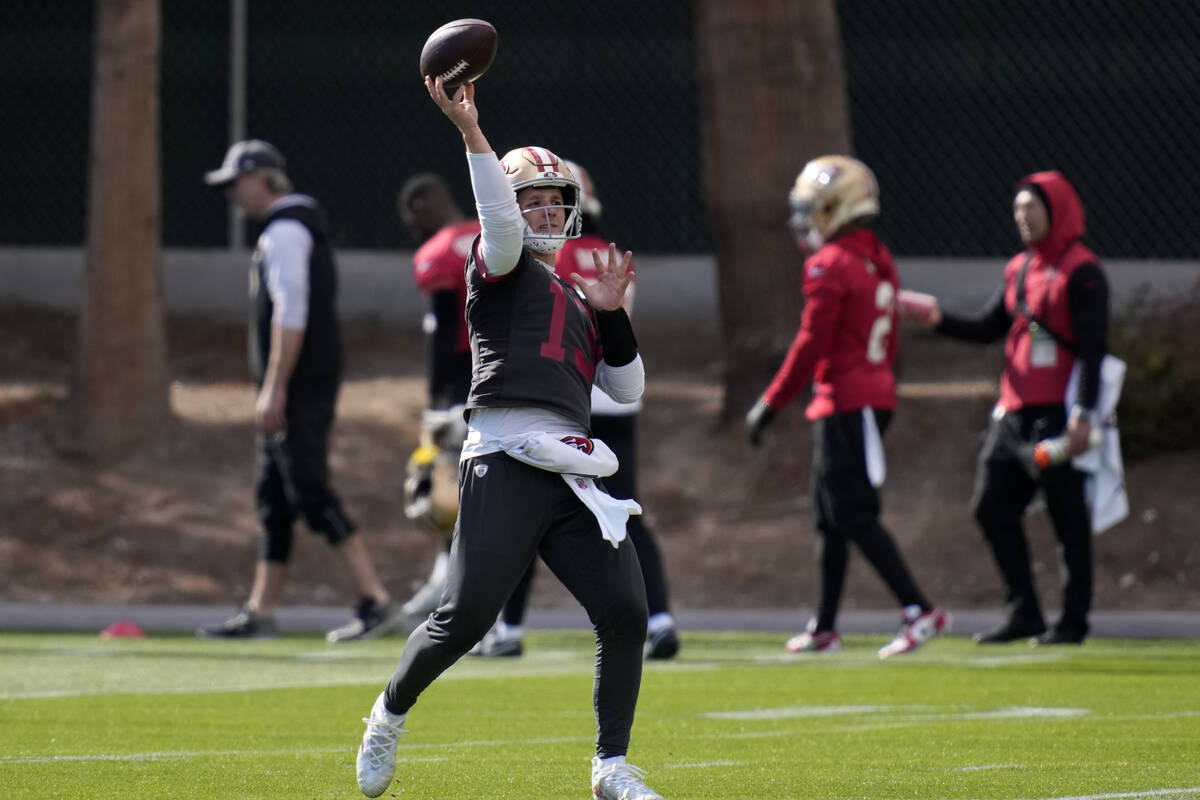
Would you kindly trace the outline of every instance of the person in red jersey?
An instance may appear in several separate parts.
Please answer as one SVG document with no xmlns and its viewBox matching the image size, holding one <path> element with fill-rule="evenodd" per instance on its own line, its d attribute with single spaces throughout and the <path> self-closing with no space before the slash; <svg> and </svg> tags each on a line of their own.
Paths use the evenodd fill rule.
<svg viewBox="0 0 1200 800">
<path fill-rule="evenodd" d="M 643 514 L 629 517 L 627 529 L 636 550 L 645 584 L 649 614 L 644 656 L 649 659 L 666 660 L 678 655 L 680 644 L 669 605 L 667 583 L 660 549 L 650 529 L 643 521 Z M 616 498 L 637 498 L 637 466 L 636 423 L 642 402 L 618 403 L 593 384 L 591 395 L 591 432 L 610 446 L 621 463 L 615 473 L 604 479 L 605 489 Z M 555 271 L 566 281 L 574 271 L 589 281 L 598 278 L 591 253 L 605 251 L 609 243 L 599 230 L 602 208 L 589 172 L 574 161 L 563 160 L 580 184 L 581 232 L 579 238 L 567 239 L 556 254 Z M 523 623 L 536 566 L 532 563 L 507 602 L 497 623 L 471 651 L 470 655 L 495 658 L 518 657 L 523 654 Z M 621 306 L 632 317 L 635 282 L 630 281 Z"/>
<path fill-rule="evenodd" d="M 401 608 L 412 623 L 428 616 L 437 606 L 445 587 L 451 533 L 457 510 L 457 465 L 462 436 L 461 409 L 466 402 L 470 385 L 471 357 L 465 314 L 467 286 L 463 267 L 481 224 L 461 211 L 445 178 L 433 173 L 420 173 L 406 180 L 398 196 L 398 212 L 411 238 L 419 245 L 413 257 L 413 279 L 430 304 L 422 324 L 427 336 L 428 411 L 423 418 L 420 444 L 409 459 L 404 487 L 406 516 L 421 523 L 442 545 L 427 580 Z"/>
<path fill-rule="evenodd" d="M 1030 174 L 1018 183 L 1013 203 L 1014 221 L 1025 248 L 1006 264 L 1002 286 L 981 314 L 971 317 L 943 313 L 935 302 L 913 316 L 940 334 L 969 341 L 988 343 L 1005 337 L 1005 365 L 988 435 L 978 459 L 972 511 L 991 549 L 1006 588 L 1007 619 L 998 629 L 975 636 L 978 643 L 1002 643 L 1033 636 L 1038 644 L 1081 644 L 1087 635 L 1092 586 L 1091 520 L 1085 497 L 1085 475 L 1068 461 L 1040 469 L 1031 458 L 1038 441 L 1066 433 L 1070 457 L 1089 449 L 1093 424 L 1091 418 L 1100 390 L 1101 362 L 1107 351 L 1109 289 L 1098 259 L 1080 240 L 1085 232 L 1084 208 L 1074 188 L 1061 172 L 1049 171 Z M 1037 489 L 1042 489 L 1057 537 L 1066 574 L 1061 615 L 1055 627 L 1047 631 L 1034 583 L 1022 518 Z M 1065 400 L 1074 370 L 1077 388 L 1069 412 Z"/>
<path fill-rule="evenodd" d="M 480 230 L 479 220 L 467 216 L 457 204 L 444 177 L 423 172 L 409 179 L 401 190 L 398 203 L 400 215 L 411 236 L 420 245 L 413 258 L 414 279 L 418 287 L 429 299 L 430 309 L 423 326 L 429 334 L 428 370 L 429 408 L 442 409 L 465 403 L 470 382 L 470 347 L 465 320 L 466 284 L 463 268 L 471 243 Z"/>
<path fill-rule="evenodd" d="M 814 394 L 805 414 L 814 424 L 814 451 L 811 483 L 818 541 L 819 582 L 817 612 L 804 631 L 786 642 L 790 652 L 830 652 L 841 649 L 836 620 L 847 568 L 850 542 L 854 542 L 903 607 L 903 621 L 895 639 L 878 651 L 881 658 L 912 652 L 949 626 L 948 614 L 926 601 L 888 531 L 881 525 L 879 492 L 885 474 L 882 439 L 897 403 L 893 367 L 897 352 L 895 300 L 899 282 L 892 255 L 867 225 L 879 212 L 877 180 L 865 164 L 847 156 L 829 155 L 806 164 L 789 195 L 792 213 L 789 223 L 801 249 L 813 253 L 804 261 L 804 308 L 801 325 L 782 367 L 746 417 L 747 437 L 756 447 L 776 414 L 812 382 Z"/>
</svg>

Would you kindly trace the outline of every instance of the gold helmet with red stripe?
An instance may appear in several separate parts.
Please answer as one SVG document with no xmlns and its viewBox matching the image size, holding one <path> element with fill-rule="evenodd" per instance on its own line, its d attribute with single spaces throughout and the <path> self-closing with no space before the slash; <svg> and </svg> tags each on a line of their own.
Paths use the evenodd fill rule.
<svg viewBox="0 0 1200 800">
<path fill-rule="evenodd" d="M 602 213 L 602 205 L 596 194 L 594 184 L 588 171 L 581 165 L 569 159 L 563 159 L 566 165 L 579 182 L 581 187 L 580 198 L 580 209 L 583 214 L 595 217 L 600 217 Z"/>
<path fill-rule="evenodd" d="M 854 222 L 864 222 L 876 216 L 880 210 L 878 184 L 872 171 L 862 161 L 843 155 L 825 155 L 808 162 L 798 176 L 789 195 L 791 210 L 789 224 L 798 243 L 815 251 L 845 226 Z"/>
<path fill-rule="evenodd" d="M 580 185 L 568 164 L 546 148 L 532 146 L 510 150 L 501 160 L 501 164 L 515 192 L 532 187 L 557 187 L 562 191 L 563 202 L 561 206 L 546 206 L 545 209 L 562 208 L 566 219 L 562 231 L 558 233 L 535 233 L 525 220 L 524 245 L 540 253 L 551 254 L 557 252 L 567 239 L 577 238 L 580 234 L 582 221 L 580 210 Z"/>
</svg>

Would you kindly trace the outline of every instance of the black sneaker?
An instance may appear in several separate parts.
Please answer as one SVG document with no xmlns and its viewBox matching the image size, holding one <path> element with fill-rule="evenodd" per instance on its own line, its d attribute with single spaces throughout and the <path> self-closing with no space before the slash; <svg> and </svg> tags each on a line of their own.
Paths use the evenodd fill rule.
<svg viewBox="0 0 1200 800">
<path fill-rule="evenodd" d="M 664 660 L 672 659 L 678 652 L 680 645 L 678 637 L 673 627 L 668 627 L 649 635 L 644 648 L 644 655 L 645 659 Z"/>
<path fill-rule="evenodd" d="M 247 609 L 242 609 L 238 614 L 219 624 L 197 629 L 197 635 L 203 638 L 233 638 L 246 639 L 273 638 L 278 635 L 278 629 L 274 619 L 270 617 L 263 617 Z"/>
<path fill-rule="evenodd" d="M 1041 635 L 1046 631 L 1045 623 L 1040 620 L 1010 620 L 1000 627 L 992 631 L 974 635 L 974 641 L 979 644 L 990 644 L 1005 643 L 1022 640 Z"/>
<path fill-rule="evenodd" d="M 1065 645 L 1081 645 L 1084 641 L 1085 635 L 1076 631 L 1054 628 L 1032 639 L 1031 644 L 1038 646 Z"/>
<path fill-rule="evenodd" d="M 494 626 L 477 644 L 468 651 L 467 655 L 486 658 L 520 658 L 523 654 L 523 643 L 521 637 L 501 637 Z"/>
<path fill-rule="evenodd" d="M 401 608 L 391 603 L 380 605 L 372 598 L 364 597 L 359 603 L 354 616 L 348 623 L 328 632 L 326 637 L 328 642 L 335 643 L 369 640 L 405 627 L 405 616 Z"/>
</svg>

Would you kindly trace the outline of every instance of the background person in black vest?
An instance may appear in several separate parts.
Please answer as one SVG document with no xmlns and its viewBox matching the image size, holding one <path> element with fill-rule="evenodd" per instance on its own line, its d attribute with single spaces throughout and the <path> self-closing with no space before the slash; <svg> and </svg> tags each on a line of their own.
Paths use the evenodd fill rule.
<svg viewBox="0 0 1200 800">
<path fill-rule="evenodd" d="M 539 556 L 587 611 L 597 637 L 593 705 L 597 726 L 591 780 L 593 794 L 602 800 L 662 800 L 626 761 L 642 674 L 642 649 L 647 630 L 647 601 L 636 550 L 624 534 L 627 515 L 641 512 L 635 501 L 616 499 L 599 489 L 593 477 L 615 472 L 618 460 L 601 441 L 588 439 L 593 381 L 617 401 L 632 402 L 643 394 L 644 372 L 632 326 L 620 304 L 631 278 L 629 253 L 620 254 L 612 243 L 596 260 L 597 280 L 571 276 L 579 291 L 554 273 L 554 256 L 565 240 L 579 235 L 579 184 L 559 158 L 543 147 L 516 148 L 499 160 L 481 130 L 473 85 L 467 83 L 448 98 L 440 79 L 425 78 L 430 96 L 456 127 L 464 142 L 481 229 L 465 264 L 468 292 L 466 310 L 473 360 L 472 382 L 467 404 L 469 429 L 460 466 L 460 506 L 453 540 L 446 591 L 438 608 L 411 634 L 392 677 L 371 708 L 356 763 L 357 780 L 364 795 L 375 798 L 388 790 L 395 772 L 397 745 L 407 716 L 423 691 L 485 635 L 531 562 Z"/>
<path fill-rule="evenodd" d="M 907 314 L 941 334 L 969 341 L 990 342 L 1006 336 L 1005 366 L 988 436 L 979 457 L 972 507 L 1005 583 L 1008 618 L 998 629 L 975 636 L 978 643 L 1002 643 L 1035 636 L 1038 644 L 1081 644 L 1087 635 L 1093 582 L 1092 529 L 1085 497 L 1085 476 L 1068 460 L 1043 468 L 1034 463 L 1033 452 L 1038 441 L 1066 434 L 1071 457 L 1088 449 L 1092 426 L 1089 417 L 1096 404 L 1100 383 L 1100 363 L 1107 351 L 1109 289 L 1098 259 L 1080 240 L 1085 231 L 1084 209 L 1073 187 L 1060 172 L 1034 173 L 1019 181 L 1013 203 L 1014 222 L 1026 249 L 1007 262 L 1002 286 L 983 313 L 972 318 L 942 313 L 935 302 Z M 1022 517 L 1039 487 L 1043 492 L 1059 544 L 1065 575 L 1061 616 L 1053 629 L 1047 631 L 1035 587 Z M 1072 371 L 1078 365 L 1078 392 L 1073 408 L 1067 409 L 1064 402 Z"/>
<path fill-rule="evenodd" d="M 225 188 L 231 201 L 264 226 L 253 255 L 250 276 L 249 366 L 258 391 L 255 413 L 258 436 L 256 508 L 263 530 L 263 549 L 258 560 L 251 595 L 239 613 L 222 623 L 198 630 L 205 637 L 244 638 L 271 636 L 278 631 L 273 617 L 285 581 L 295 522 L 300 516 L 342 555 L 362 597 L 351 622 L 328 633 L 331 642 L 370 638 L 402 626 L 403 619 L 380 580 L 364 544 L 329 483 L 328 444 L 343 369 L 336 304 L 337 274 L 325 216 L 313 198 L 294 193 L 279 150 L 260 140 L 238 142 L 230 148 L 221 167 L 205 175 L 207 185 Z"/>
</svg>

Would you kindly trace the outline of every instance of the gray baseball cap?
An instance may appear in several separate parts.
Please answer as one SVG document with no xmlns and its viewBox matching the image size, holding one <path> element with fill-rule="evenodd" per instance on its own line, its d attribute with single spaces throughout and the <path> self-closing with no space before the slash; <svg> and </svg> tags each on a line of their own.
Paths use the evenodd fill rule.
<svg viewBox="0 0 1200 800">
<path fill-rule="evenodd" d="M 286 162 L 281 153 L 271 144 L 261 140 L 253 139 L 238 142 L 232 145 L 227 152 L 220 168 L 205 173 L 205 184 L 220 187 L 232 183 L 239 175 L 265 168 L 284 169 Z"/>
</svg>

